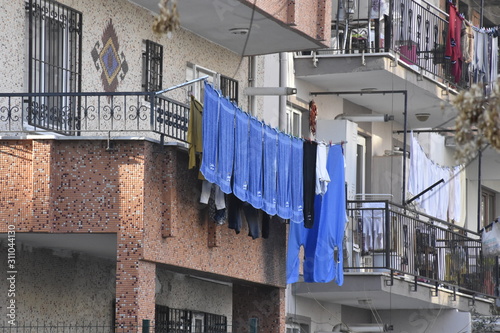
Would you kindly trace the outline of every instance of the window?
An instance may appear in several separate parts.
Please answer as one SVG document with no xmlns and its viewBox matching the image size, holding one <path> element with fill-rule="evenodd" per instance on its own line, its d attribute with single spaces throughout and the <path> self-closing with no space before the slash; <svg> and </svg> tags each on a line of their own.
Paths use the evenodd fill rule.
<svg viewBox="0 0 500 333">
<path fill-rule="evenodd" d="M 286 132 L 294 136 L 300 137 L 302 133 L 302 112 L 299 111 L 293 108 L 287 107 L 286 113 L 287 117 L 287 125 Z"/>
<path fill-rule="evenodd" d="M 259 331 L 258 326 L 258 318 L 250 318 L 249 321 L 249 333 L 258 333 Z"/>
<path fill-rule="evenodd" d="M 147 92 L 158 91 L 162 90 L 162 83 L 163 61 L 163 46 L 159 44 L 149 40 L 145 40 L 145 50 L 143 53 L 143 80 L 142 87 L 143 91 Z"/>
<path fill-rule="evenodd" d="M 494 192 L 482 186 L 481 193 L 481 222 L 482 228 L 489 224 L 495 220 L 495 206 L 496 196 Z"/>
<path fill-rule="evenodd" d="M 187 80 L 191 80 L 205 76 L 208 76 L 207 81 L 214 85 L 215 88 L 220 90 L 224 96 L 225 96 L 236 104 L 238 103 L 238 81 L 225 76 L 206 68 L 190 63 L 188 63 L 187 74 Z M 199 81 L 194 84 L 191 92 L 199 101 L 203 101 L 204 95 L 203 93 L 204 87 L 203 81 Z"/>
<path fill-rule="evenodd" d="M 166 306 L 156 305 L 155 308 L 155 332 L 160 333 L 223 333 L 227 332 L 227 317 L 223 315 L 219 315 L 208 313 L 170 308 Z"/>
<path fill-rule="evenodd" d="M 30 0 L 26 5 L 28 17 L 28 88 L 30 93 L 62 93 L 55 96 L 39 96 L 30 98 L 28 110 L 28 121 L 30 125 L 59 132 L 74 130 L 78 128 L 76 111 L 77 107 L 77 97 L 64 95 L 64 93 L 81 92 L 81 79 L 82 13 L 51 0 Z"/>
</svg>

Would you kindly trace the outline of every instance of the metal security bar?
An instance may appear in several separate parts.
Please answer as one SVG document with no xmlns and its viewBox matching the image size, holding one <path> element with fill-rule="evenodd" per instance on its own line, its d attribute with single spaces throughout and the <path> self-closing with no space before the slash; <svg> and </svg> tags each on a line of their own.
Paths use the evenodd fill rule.
<svg viewBox="0 0 500 333">
<path fill-rule="evenodd" d="M 146 50 L 143 54 L 143 61 L 144 65 L 143 72 L 143 82 L 142 86 L 144 91 L 149 92 L 154 91 L 158 91 L 162 90 L 163 57 L 163 46 L 150 40 L 146 40 L 145 43 Z"/>
<path fill-rule="evenodd" d="M 165 306 L 157 305 L 155 307 L 155 318 L 156 326 L 154 331 L 157 333 L 226 333 L 228 329 L 227 321 L 227 317 L 223 315 L 219 315 L 202 312 L 196 312 L 197 317 L 203 317 L 203 326 L 200 322 L 195 322 L 195 317 L 194 312 L 190 310 L 176 309 Z"/>
<path fill-rule="evenodd" d="M 236 104 L 238 104 L 238 81 L 230 78 L 221 74 L 220 77 L 220 89 L 223 95 L 229 98 L 229 100 L 235 103 Z"/>
<path fill-rule="evenodd" d="M 28 88 L 30 93 L 72 93 L 81 91 L 82 53 L 82 13 L 51 0 L 30 0 L 25 4 L 28 17 Z M 69 133 L 77 128 L 76 117 L 77 108 L 79 103 L 78 96 L 58 95 L 30 95 L 27 103 L 32 106 L 28 111 L 38 110 L 37 114 L 29 114 L 27 118 L 29 124 L 41 128 L 50 129 L 62 133 Z"/>
<path fill-rule="evenodd" d="M 486 257 L 482 255 L 480 235 L 446 222 L 387 201 L 349 201 L 348 206 L 350 245 L 349 252 L 360 254 L 349 258 L 345 268 L 356 271 L 390 271 L 412 276 L 418 281 L 441 284 L 458 288 L 462 291 L 473 294 L 481 294 L 489 296 L 496 296 L 496 289 L 499 284 L 498 257 Z"/>
</svg>

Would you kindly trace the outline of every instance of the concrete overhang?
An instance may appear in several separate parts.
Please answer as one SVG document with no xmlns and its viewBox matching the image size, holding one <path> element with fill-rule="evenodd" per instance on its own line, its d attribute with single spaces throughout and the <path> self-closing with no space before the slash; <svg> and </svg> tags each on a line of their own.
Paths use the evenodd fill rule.
<svg viewBox="0 0 500 333">
<path fill-rule="evenodd" d="M 391 285 L 391 279 L 389 273 L 381 272 L 375 272 L 351 273 L 344 273 L 344 282 L 342 286 L 338 286 L 335 282 L 325 283 L 313 283 L 299 282 L 292 285 L 292 293 L 297 296 L 326 302 L 367 309 L 374 308 L 378 310 L 403 309 L 438 309 L 442 308 L 457 309 L 461 311 L 470 311 L 474 309 L 481 314 L 487 315 L 491 314 L 491 308 L 495 304 L 494 299 L 477 297 L 440 286 L 436 287 L 428 283 L 418 282 L 416 290 L 413 278 L 402 276 L 396 276 L 392 279 L 393 285 Z"/>
<path fill-rule="evenodd" d="M 382 94 L 376 94 L 377 91 L 407 91 L 408 129 L 443 127 L 453 127 L 457 111 L 450 103 L 456 92 L 440 82 L 438 78 L 428 73 L 419 71 L 418 67 L 408 65 L 391 53 L 379 53 L 375 54 L 322 55 L 314 56 L 299 56 L 294 59 L 295 73 L 297 78 L 310 83 L 317 87 L 322 92 L 357 91 L 361 94 L 339 95 L 340 97 L 367 108 L 376 113 L 394 115 L 396 123 L 404 124 L 404 95 L 399 93 L 395 94 L 386 93 Z M 415 114 L 419 113 L 430 113 L 429 118 L 423 122 L 418 120 Z M 363 95 L 362 91 L 371 92 Z"/>
<path fill-rule="evenodd" d="M 271 13 L 267 13 L 257 6 L 254 13 L 252 5 L 247 2 L 232 0 L 204 1 L 192 0 L 183 0 L 177 2 L 181 26 L 185 29 L 208 40 L 243 56 L 268 54 L 280 52 L 307 50 L 322 48 L 327 46 L 324 42 L 317 40 L 298 29 L 275 18 Z M 128 0 L 149 10 L 155 14 L 159 13 L 158 0 Z M 249 29 L 248 42 L 246 33 L 242 33 L 245 29 Z"/>
</svg>

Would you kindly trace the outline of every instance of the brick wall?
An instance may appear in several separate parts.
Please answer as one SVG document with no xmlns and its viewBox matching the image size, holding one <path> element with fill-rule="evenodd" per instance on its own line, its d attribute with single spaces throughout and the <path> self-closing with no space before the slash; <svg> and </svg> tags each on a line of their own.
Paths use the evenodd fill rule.
<svg viewBox="0 0 500 333">
<path fill-rule="evenodd" d="M 271 223 L 270 238 L 252 240 L 245 225 L 239 235 L 225 225 L 217 226 L 208 219 L 206 209 L 202 209 L 198 203 L 201 185 L 196 170 L 187 170 L 187 153 L 175 147 L 163 147 L 147 141 L 115 141 L 113 151 L 106 151 L 107 142 L 98 140 L 40 140 L 5 140 L 0 142 L 1 163 L 0 168 L 0 232 L 5 232 L 8 225 L 14 223 L 18 232 L 81 233 L 117 233 L 116 278 L 116 315 L 119 323 L 138 324 L 142 320 L 154 317 L 156 263 L 165 264 L 173 271 L 189 272 L 225 280 L 244 281 L 283 288 L 285 284 L 286 239 L 286 224 Z"/>
</svg>

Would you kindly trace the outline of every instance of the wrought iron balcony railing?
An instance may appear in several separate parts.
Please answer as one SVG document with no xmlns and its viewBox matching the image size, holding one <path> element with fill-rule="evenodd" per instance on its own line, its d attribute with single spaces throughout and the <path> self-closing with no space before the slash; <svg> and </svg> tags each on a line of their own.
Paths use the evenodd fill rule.
<svg viewBox="0 0 500 333">
<path fill-rule="evenodd" d="M 483 295 L 496 298 L 499 284 L 499 276 L 498 257 L 487 257 L 482 255 L 480 235 L 457 226 L 395 204 L 388 201 L 348 201 L 349 227 L 348 252 L 351 258 L 344 264 L 345 268 L 354 271 L 390 271 L 394 274 L 410 276 L 415 283 L 420 281 L 447 287 L 453 290 L 476 295 Z"/>
<path fill-rule="evenodd" d="M 189 118 L 189 106 L 154 93 L 144 92 L 119 92 L 111 93 L 0 93 L 0 135 L 13 135 L 17 133 L 36 132 L 48 132 L 74 136 L 107 136 L 114 132 L 122 135 L 145 136 L 155 139 L 162 140 L 166 137 L 185 142 L 186 138 Z"/>
<path fill-rule="evenodd" d="M 387 6 L 376 10 L 368 5 L 366 0 L 353 0 L 345 1 L 339 0 L 334 2 L 334 6 L 340 3 L 338 10 L 339 15 L 333 17 L 332 40 L 332 48 L 315 51 L 305 51 L 297 53 L 298 56 L 332 57 L 349 54 L 376 54 L 392 52 L 398 55 L 400 60 L 422 72 L 431 74 L 433 78 L 439 82 L 451 82 L 454 86 L 465 87 L 470 85 L 468 76 L 467 63 L 463 62 L 462 77 L 458 83 L 452 78 L 450 61 L 444 58 L 446 38 L 448 29 L 448 14 L 424 1 L 406 0 L 390 0 L 386 2 Z M 348 4 L 354 8 L 343 8 L 344 4 Z"/>
</svg>

